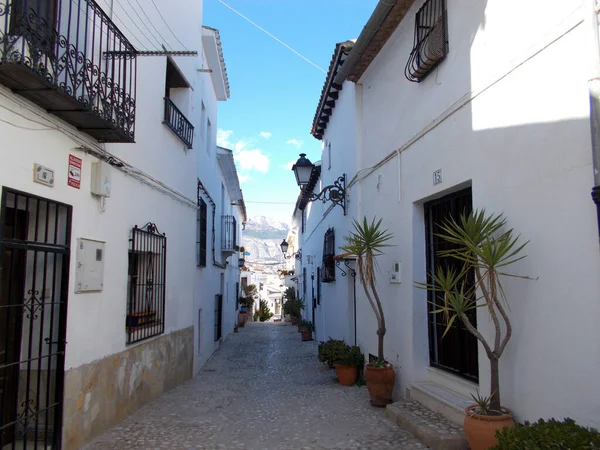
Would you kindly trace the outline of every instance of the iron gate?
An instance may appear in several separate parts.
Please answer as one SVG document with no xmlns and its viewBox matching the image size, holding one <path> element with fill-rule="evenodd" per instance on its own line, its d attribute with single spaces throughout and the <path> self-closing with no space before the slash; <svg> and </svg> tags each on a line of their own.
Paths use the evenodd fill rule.
<svg viewBox="0 0 600 450">
<path fill-rule="evenodd" d="M 447 334 L 443 337 L 447 322 L 442 313 L 433 314 L 432 311 L 442 304 L 441 294 L 428 291 L 428 309 L 430 364 L 441 369 L 474 381 L 478 381 L 478 347 L 476 338 L 468 331 L 462 322 L 458 320 L 454 322 Z M 427 243 L 427 263 L 428 283 L 434 284 L 430 273 L 437 267 L 455 266 L 456 270 L 461 271 L 463 263 L 455 258 L 442 257 L 437 253 L 442 250 L 447 250 L 455 246 L 436 235 L 441 232 L 440 226 L 451 217 L 458 221 L 462 214 L 469 214 L 472 209 L 472 198 L 471 187 L 463 190 L 425 204 L 426 239 Z M 477 327 L 476 316 L 476 310 L 472 310 L 467 313 L 472 324 Z"/>
<path fill-rule="evenodd" d="M 68 205 L 3 187 L 0 211 L 0 449 L 59 449 L 61 445 L 65 345 L 72 207 Z"/>
</svg>

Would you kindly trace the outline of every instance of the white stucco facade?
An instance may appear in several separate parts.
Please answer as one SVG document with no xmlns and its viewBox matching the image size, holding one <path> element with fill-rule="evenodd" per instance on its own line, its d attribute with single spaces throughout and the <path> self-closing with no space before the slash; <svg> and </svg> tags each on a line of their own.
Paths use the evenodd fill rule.
<svg viewBox="0 0 600 450">
<path fill-rule="evenodd" d="M 489 395 L 489 363 L 481 345 L 478 353 L 479 381 L 468 381 L 430 367 L 427 301 L 426 293 L 413 285 L 426 279 L 426 239 L 424 203 L 470 186 L 474 207 L 505 215 L 510 226 L 528 242 L 527 258 L 512 266 L 509 272 L 529 276 L 534 280 L 506 279 L 505 286 L 514 333 L 499 364 L 503 405 L 513 410 L 517 421 L 569 417 L 586 426 L 600 426 L 600 401 L 594 378 L 600 367 L 596 357 L 599 332 L 593 321 L 600 311 L 600 258 L 595 207 L 589 195 L 593 180 L 586 64 L 574 66 L 567 61 L 586 61 L 591 47 L 584 25 L 585 12 L 576 1 L 522 2 L 489 0 L 476 5 L 460 0 L 447 1 L 449 54 L 422 83 L 411 83 L 401 76 L 412 48 L 415 14 L 423 2 L 417 1 L 355 85 L 345 81 L 322 138 L 324 146 L 332 145 L 332 170 L 325 170 L 326 154 L 322 155 L 321 188 L 346 171 L 349 181 L 347 218 L 338 206 L 325 215 L 321 203 L 308 203 L 307 233 L 302 244 L 303 255 L 314 254 L 318 264 L 327 227 L 334 227 L 337 252 L 354 218 L 383 218 L 383 226 L 394 233 L 393 246 L 379 257 L 378 285 L 386 316 L 385 356 L 396 367 L 396 399 L 417 383 L 437 383 L 466 397 L 477 389 Z M 317 338 L 338 337 L 352 343 L 351 326 L 345 318 L 352 316 L 348 282 L 337 271 L 335 283 L 323 284 L 321 304 L 316 313 Z M 364 353 L 377 353 L 376 319 L 357 281 L 358 342 Z M 484 311 L 478 311 L 478 328 L 489 337 L 492 326 Z M 401 283 L 390 283 L 393 262 L 401 262 Z M 434 185 L 432 172 L 442 169 L 442 181 Z M 355 126 L 356 134 L 346 132 Z"/>
</svg>

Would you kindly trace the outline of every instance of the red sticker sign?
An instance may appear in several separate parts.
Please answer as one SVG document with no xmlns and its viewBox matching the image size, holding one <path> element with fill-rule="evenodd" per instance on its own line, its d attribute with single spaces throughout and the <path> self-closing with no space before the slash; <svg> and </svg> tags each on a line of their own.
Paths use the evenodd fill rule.
<svg viewBox="0 0 600 450">
<path fill-rule="evenodd" d="M 76 157 L 72 155 L 69 155 L 68 178 L 68 185 L 75 188 L 80 189 L 81 179 L 82 159 Z"/>
</svg>

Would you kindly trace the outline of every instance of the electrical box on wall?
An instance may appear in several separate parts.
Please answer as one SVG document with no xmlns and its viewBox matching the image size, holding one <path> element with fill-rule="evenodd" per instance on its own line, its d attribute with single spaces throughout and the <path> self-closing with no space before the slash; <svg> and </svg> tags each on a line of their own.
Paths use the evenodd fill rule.
<svg viewBox="0 0 600 450">
<path fill-rule="evenodd" d="M 401 262 L 393 262 L 392 266 L 392 270 L 390 276 L 390 282 L 393 283 L 401 283 Z"/>
<path fill-rule="evenodd" d="M 81 293 L 99 291 L 103 291 L 104 262 L 105 250 L 105 242 L 79 238 L 77 243 L 75 281 L 75 293 Z"/>
<path fill-rule="evenodd" d="M 111 182 L 110 165 L 102 161 L 92 163 L 91 174 L 91 192 L 92 194 L 104 197 L 110 197 L 111 189 Z"/>
</svg>

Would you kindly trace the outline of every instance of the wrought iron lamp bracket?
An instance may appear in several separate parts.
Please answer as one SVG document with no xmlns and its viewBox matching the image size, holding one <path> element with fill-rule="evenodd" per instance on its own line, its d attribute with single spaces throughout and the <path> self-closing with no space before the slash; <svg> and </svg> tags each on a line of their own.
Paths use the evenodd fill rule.
<svg viewBox="0 0 600 450">
<path fill-rule="evenodd" d="M 302 256 L 301 249 L 296 252 L 288 256 L 289 255 L 283 254 L 283 255 L 285 259 L 290 259 L 293 257 L 295 257 L 295 259 L 300 261 L 302 260 Z"/>
<path fill-rule="evenodd" d="M 311 193 L 309 197 L 310 202 L 319 200 L 325 203 L 330 200 L 335 205 L 339 205 L 342 207 L 344 215 L 346 215 L 346 175 L 344 174 L 336 179 L 332 185 L 329 185 L 323 188 L 321 192 L 317 194 Z"/>
</svg>

